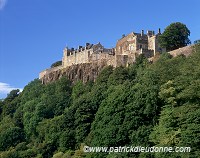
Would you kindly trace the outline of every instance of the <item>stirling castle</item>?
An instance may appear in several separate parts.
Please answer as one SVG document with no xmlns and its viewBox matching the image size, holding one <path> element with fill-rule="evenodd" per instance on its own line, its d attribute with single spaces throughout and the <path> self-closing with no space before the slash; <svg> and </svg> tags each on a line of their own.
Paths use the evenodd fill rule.
<svg viewBox="0 0 200 158">
<path fill-rule="evenodd" d="M 126 66 L 129 64 L 134 63 L 137 56 L 141 54 L 148 58 L 154 57 L 156 53 L 165 51 L 164 49 L 159 46 L 158 40 L 158 36 L 161 35 L 160 28 L 157 33 L 148 30 L 146 34 L 145 34 L 143 29 L 141 33 L 137 33 L 131 32 L 130 34 L 126 35 L 122 35 L 121 39 L 118 40 L 115 48 L 104 48 L 104 46 L 100 43 L 94 44 L 86 43 L 85 46 L 78 46 L 78 48 L 77 49 L 65 47 L 63 51 L 62 65 L 60 66 L 48 69 L 45 70 L 40 73 L 39 78 L 41 79 L 53 72 L 56 71 L 75 65 L 87 63 L 96 63 L 98 64 L 103 63 L 106 65 L 111 65 L 114 67 L 122 66 Z"/>
</svg>

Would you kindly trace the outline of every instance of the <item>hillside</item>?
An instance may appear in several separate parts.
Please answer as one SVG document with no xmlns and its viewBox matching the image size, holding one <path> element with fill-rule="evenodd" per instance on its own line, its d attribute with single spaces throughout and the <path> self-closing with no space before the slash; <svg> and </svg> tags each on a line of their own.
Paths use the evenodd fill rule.
<svg viewBox="0 0 200 158">
<path fill-rule="evenodd" d="M 110 66 L 105 67 L 98 76 L 95 82 L 90 81 L 84 84 L 80 80 L 72 84 L 69 80 L 63 77 L 46 85 L 42 84 L 41 80 L 36 79 L 28 84 L 24 89 L 22 93 L 16 90 L 12 91 L 4 101 L 0 101 L 0 158 L 25 158 L 29 157 L 34 158 L 81 158 L 85 157 L 90 158 L 128 158 L 132 157 L 139 158 L 180 158 L 191 157 L 196 158 L 200 157 L 200 52 L 200 45 L 195 45 L 192 54 L 187 58 L 183 55 L 179 55 L 173 58 L 169 53 L 163 53 L 155 63 L 149 63 L 146 58 L 140 56 L 136 59 L 136 63 L 127 67 L 118 67 L 114 69 Z M 159 146 L 180 147 L 191 147 L 191 152 L 146 153 L 138 152 L 127 153 L 123 152 L 119 153 L 84 153 L 83 148 L 85 145 L 95 147 L 143 146 L 146 147 Z"/>
</svg>

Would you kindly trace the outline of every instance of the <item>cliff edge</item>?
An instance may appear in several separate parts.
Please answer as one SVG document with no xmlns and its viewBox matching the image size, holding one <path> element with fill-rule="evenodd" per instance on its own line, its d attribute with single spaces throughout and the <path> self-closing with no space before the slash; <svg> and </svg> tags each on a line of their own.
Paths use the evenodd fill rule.
<svg viewBox="0 0 200 158">
<path fill-rule="evenodd" d="M 47 70 L 44 70 L 49 73 L 44 74 L 46 73 L 44 71 L 44 73 L 40 78 L 43 84 L 46 84 L 54 81 L 59 79 L 64 76 L 68 78 L 70 81 L 75 82 L 79 80 L 83 81 L 83 83 L 85 83 L 89 81 L 95 81 L 97 77 L 101 71 L 107 64 L 104 62 L 99 63 L 95 62 L 97 63 L 84 63 L 70 66 L 65 68 L 60 68 L 62 69 L 55 67 L 56 68 L 51 71 Z"/>
</svg>

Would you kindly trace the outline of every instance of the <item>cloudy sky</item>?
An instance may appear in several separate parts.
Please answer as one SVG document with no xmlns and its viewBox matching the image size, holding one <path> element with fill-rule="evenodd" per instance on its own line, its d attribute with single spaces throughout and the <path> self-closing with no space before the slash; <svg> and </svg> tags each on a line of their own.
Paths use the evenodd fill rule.
<svg viewBox="0 0 200 158">
<path fill-rule="evenodd" d="M 20 88 L 13 87 L 6 83 L 4 83 L 0 82 L 0 99 L 4 97 L 5 95 L 6 97 L 8 93 L 14 89 L 19 89 L 21 91 L 23 90 Z"/>
<path fill-rule="evenodd" d="M 200 0 L 151 0 L 153 1 L 141 0 L 136 1 L 130 0 L 86 0 L 88 1 L 79 0 L 0 0 L 0 98 L 5 97 L 8 92 L 14 88 L 22 88 L 36 78 L 38 78 L 39 72 L 49 67 L 55 61 L 61 60 L 62 56 L 62 51 L 66 44 L 70 47 L 77 47 L 87 42 L 94 43 L 100 42 L 106 47 L 114 47 L 118 39 L 121 38 L 122 34 L 127 34 L 131 32 L 139 32 L 142 30 L 155 30 L 156 33 L 159 27 L 162 30 L 171 23 L 179 21 L 187 25 L 191 32 L 190 40 L 193 41 L 200 38 L 200 24 L 199 20 L 200 10 L 199 8 L 200 4 Z"/>
</svg>

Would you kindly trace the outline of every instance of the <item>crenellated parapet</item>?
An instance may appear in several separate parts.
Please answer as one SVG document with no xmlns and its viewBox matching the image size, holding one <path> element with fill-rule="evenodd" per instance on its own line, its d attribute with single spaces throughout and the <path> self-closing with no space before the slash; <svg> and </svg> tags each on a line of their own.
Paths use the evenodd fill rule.
<svg viewBox="0 0 200 158">
<path fill-rule="evenodd" d="M 100 60 L 103 60 L 105 56 L 104 54 L 110 55 L 113 56 L 114 54 L 114 49 L 107 49 L 102 46 L 101 43 L 94 44 L 86 43 L 85 46 L 78 46 L 78 48 L 77 49 L 71 48 L 70 50 L 67 46 L 63 51 L 63 55 L 62 62 L 63 67 L 72 66 L 70 65 L 85 63 L 89 63 Z"/>
</svg>

